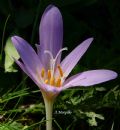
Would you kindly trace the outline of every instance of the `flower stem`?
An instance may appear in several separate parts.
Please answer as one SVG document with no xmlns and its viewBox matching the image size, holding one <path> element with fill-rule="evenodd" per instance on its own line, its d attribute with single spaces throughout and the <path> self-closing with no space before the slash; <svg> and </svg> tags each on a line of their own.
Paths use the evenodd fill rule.
<svg viewBox="0 0 120 130">
<path fill-rule="evenodd" d="M 46 115 L 46 130 L 52 130 L 52 117 L 53 107 L 54 99 L 50 99 L 47 97 L 45 97 L 47 96 L 42 93 L 43 95 L 45 105 Z"/>
</svg>

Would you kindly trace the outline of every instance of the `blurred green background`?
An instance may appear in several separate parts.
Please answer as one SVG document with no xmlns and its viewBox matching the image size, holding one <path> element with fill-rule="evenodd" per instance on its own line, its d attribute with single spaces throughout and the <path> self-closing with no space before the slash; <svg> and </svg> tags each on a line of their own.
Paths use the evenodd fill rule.
<svg viewBox="0 0 120 130">
<path fill-rule="evenodd" d="M 45 129 L 45 116 L 43 100 L 38 88 L 20 69 L 12 60 L 10 57 L 13 52 L 13 55 L 17 55 L 12 45 L 11 44 L 10 37 L 14 35 L 18 35 L 26 39 L 35 49 L 35 44 L 39 42 L 39 25 L 42 14 L 47 5 L 52 4 L 56 5 L 60 10 L 62 14 L 63 18 L 64 26 L 64 37 L 63 46 L 68 47 L 69 51 L 64 53 L 63 57 L 84 40 L 90 37 L 94 37 L 94 40 L 87 52 L 73 71 L 72 74 L 78 73 L 78 72 L 91 69 L 110 69 L 116 71 L 119 75 L 120 69 L 120 2 L 119 0 L 113 1 L 115 0 L 0 0 L 0 130 L 34 130 Z M 88 88 L 79 88 L 63 91 L 57 99 L 54 106 L 53 123 L 54 130 L 120 130 L 119 118 L 120 120 L 120 88 L 119 84 L 120 78 L 115 79 L 115 80 Z"/>
</svg>

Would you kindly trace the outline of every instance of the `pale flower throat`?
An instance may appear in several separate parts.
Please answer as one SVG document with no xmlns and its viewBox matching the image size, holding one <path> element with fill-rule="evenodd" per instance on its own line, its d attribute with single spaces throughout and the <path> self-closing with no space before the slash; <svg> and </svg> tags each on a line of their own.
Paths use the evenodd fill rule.
<svg viewBox="0 0 120 130">
<path fill-rule="evenodd" d="M 49 68 L 46 72 L 45 68 L 42 68 L 40 74 L 42 82 L 43 82 L 52 86 L 59 87 L 63 84 L 62 83 L 64 77 L 64 73 L 60 65 L 58 64 L 56 65 L 57 60 L 59 56 L 62 52 L 63 51 L 68 49 L 66 48 L 64 48 L 60 50 L 57 54 L 55 58 L 53 56 L 51 52 L 47 50 L 46 50 L 43 52 L 49 54 L 50 58 L 50 70 Z M 58 72 L 57 76 L 55 75 L 55 71 L 59 71 Z"/>
</svg>

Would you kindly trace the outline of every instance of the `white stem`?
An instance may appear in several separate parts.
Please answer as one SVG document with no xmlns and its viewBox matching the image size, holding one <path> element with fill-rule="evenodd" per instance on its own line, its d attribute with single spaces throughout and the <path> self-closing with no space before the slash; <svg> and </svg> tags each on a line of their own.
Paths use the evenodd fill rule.
<svg viewBox="0 0 120 130">
<path fill-rule="evenodd" d="M 43 92 L 42 94 L 44 99 L 45 106 L 46 116 L 46 130 L 52 130 L 52 117 L 53 107 L 54 99 L 50 99 L 47 97 L 46 96 Z"/>
</svg>

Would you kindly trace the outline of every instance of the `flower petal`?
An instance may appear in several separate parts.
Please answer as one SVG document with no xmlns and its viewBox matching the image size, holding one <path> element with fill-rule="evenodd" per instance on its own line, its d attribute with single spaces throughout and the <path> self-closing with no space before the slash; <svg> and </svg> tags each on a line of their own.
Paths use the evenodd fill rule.
<svg viewBox="0 0 120 130">
<path fill-rule="evenodd" d="M 12 36 L 12 41 L 15 47 L 20 55 L 21 58 L 27 69 L 27 70 L 31 71 L 30 70 L 35 74 L 36 74 L 36 71 L 40 71 L 40 70 L 42 67 L 42 65 L 40 61 L 38 56 L 31 46 L 23 39 L 21 37 L 15 36 L 13 38 Z"/>
<path fill-rule="evenodd" d="M 13 59 L 15 60 L 15 61 L 18 65 L 30 78 L 36 83 L 37 82 L 37 78 L 36 75 L 33 75 L 35 74 L 30 71 L 30 73 L 25 66 L 24 63 L 23 63 L 18 60 Z"/>
<path fill-rule="evenodd" d="M 24 64 L 18 60 L 17 61 L 14 57 L 14 62 L 15 60 L 16 64 L 18 64 L 21 69 L 28 75 L 28 73 L 27 69 L 26 69 Z"/>
<path fill-rule="evenodd" d="M 46 50 L 49 50 L 53 55 L 54 59 L 55 57 L 60 49 L 61 49 L 63 40 L 63 25 L 62 16 L 58 8 L 52 5 L 49 5 L 46 9 L 42 17 L 40 24 L 39 32 L 40 36 L 40 45 L 42 49 L 41 49 L 39 56 L 42 58 L 39 58 L 43 61 L 42 62 L 45 66 L 49 64 L 50 62 L 50 58 L 48 54 L 44 54 L 45 49 Z"/>
<path fill-rule="evenodd" d="M 61 66 L 63 70 L 65 76 L 66 78 L 75 66 L 86 51 L 90 45 L 93 40 L 93 38 L 90 38 L 84 41 L 79 45 L 66 57 L 65 58 L 61 63 Z"/>
<path fill-rule="evenodd" d="M 40 62 L 38 57 L 30 45 L 25 41 L 22 38 L 15 36 L 13 38 L 12 36 L 12 41 L 20 55 L 23 62 L 23 63 L 18 60 L 17 60 L 14 58 L 13 58 L 15 61 L 26 74 L 31 78 L 40 89 L 40 90 L 50 93 L 52 93 L 52 95 L 57 94 L 62 90 L 60 89 L 55 87 L 42 83 L 42 81 L 40 79 L 40 70 L 39 72 L 37 68 L 37 70 L 33 67 L 38 67 L 39 63 L 40 65 L 39 61 Z M 42 67 L 40 66 L 39 66 L 40 68 Z M 34 70 L 36 71 L 33 71 Z"/>
<path fill-rule="evenodd" d="M 116 78 L 117 77 L 117 73 L 115 72 L 114 71 L 101 69 L 102 70 L 92 70 L 83 72 L 73 76 L 66 80 L 63 88 L 64 89 L 75 86 L 89 86 L 105 82 Z"/>
<path fill-rule="evenodd" d="M 40 89 L 41 90 L 46 92 L 47 93 L 51 93 L 55 95 L 59 93 L 61 90 L 60 88 L 55 87 L 45 84 L 41 82 L 40 81 L 38 77 L 32 73 L 28 71 L 23 63 L 18 60 L 13 59 L 15 60 L 15 61 L 26 74 L 31 78 Z"/>
<path fill-rule="evenodd" d="M 43 87 L 42 90 L 49 94 L 50 93 L 55 94 L 55 95 L 61 92 L 61 88 L 53 86 L 46 84 L 40 84 L 39 87 L 41 89 L 40 85 L 44 86 Z"/>
</svg>

